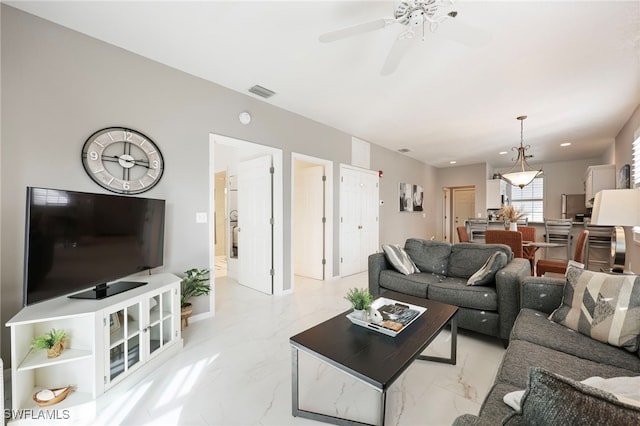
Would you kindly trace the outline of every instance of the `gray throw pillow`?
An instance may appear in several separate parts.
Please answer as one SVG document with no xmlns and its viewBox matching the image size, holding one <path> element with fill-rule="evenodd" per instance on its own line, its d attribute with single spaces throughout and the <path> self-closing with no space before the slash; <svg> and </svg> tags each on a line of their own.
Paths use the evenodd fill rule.
<svg viewBox="0 0 640 426">
<path fill-rule="evenodd" d="M 640 407 L 622 402 L 612 394 L 537 367 L 530 369 L 526 391 L 521 404 L 521 412 L 514 413 L 503 420 L 503 425 L 625 425 L 638 424 L 640 420 Z"/>
<path fill-rule="evenodd" d="M 492 283 L 498 270 L 504 268 L 507 264 L 507 256 L 502 252 L 496 251 L 489 257 L 483 266 L 468 279 L 467 285 L 486 285 Z"/>
<path fill-rule="evenodd" d="M 548 318 L 553 321 L 596 340 L 615 346 L 622 347 L 632 352 L 638 351 L 640 330 L 640 278 L 635 275 L 614 275 L 590 271 L 570 266 L 567 271 L 562 303 Z"/>
<path fill-rule="evenodd" d="M 405 275 L 409 275 L 420 271 L 404 249 L 397 244 L 391 245 L 382 245 L 382 248 L 388 261 L 392 264 L 397 271 Z"/>
</svg>

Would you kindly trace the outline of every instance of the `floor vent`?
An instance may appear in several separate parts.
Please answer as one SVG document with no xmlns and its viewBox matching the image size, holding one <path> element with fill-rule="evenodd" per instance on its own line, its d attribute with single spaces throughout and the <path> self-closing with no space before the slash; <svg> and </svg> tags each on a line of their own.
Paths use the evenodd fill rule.
<svg viewBox="0 0 640 426">
<path fill-rule="evenodd" d="M 269 98 L 276 94 L 275 92 L 263 87 L 259 85 L 255 85 L 250 88 L 249 89 L 248 91 L 254 94 L 264 98 Z"/>
</svg>

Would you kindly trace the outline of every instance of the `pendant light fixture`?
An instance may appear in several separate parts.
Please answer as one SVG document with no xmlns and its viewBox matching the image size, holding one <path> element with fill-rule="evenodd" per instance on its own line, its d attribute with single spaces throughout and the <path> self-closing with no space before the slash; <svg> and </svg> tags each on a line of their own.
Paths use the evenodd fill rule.
<svg viewBox="0 0 640 426">
<path fill-rule="evenodd" d="M 521 139 L 519 147 L 513 147 L 512 150 L 517 150 L 518 154 L 515 164 L 505 173 L 501 174 L 501 178 L 512 185 L 522 188 L 532 182 L 537 177 L 542 174 L 542 170 L 536 170 L 531 167 L 526 160 L 532 155 L 526 156 L 525 151 L 530 148 L 530 145 L 524 146 L 523 143 L 523 122 L 528 116 L 520 116 L 516 118 L 521 122 Z"/>
</svg>

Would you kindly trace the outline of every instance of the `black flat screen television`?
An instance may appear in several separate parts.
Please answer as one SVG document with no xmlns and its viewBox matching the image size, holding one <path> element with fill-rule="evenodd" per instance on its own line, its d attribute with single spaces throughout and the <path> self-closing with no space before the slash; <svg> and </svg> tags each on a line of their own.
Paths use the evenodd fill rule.
<svg viewBox="0 0 640 426">
<path fill-rule="evenodd" d="M 142 271 L 161 266 L 163 262 L 165 200 L 113 195 L 88 193 L 65 190 L 27 187 L 23 306 L 74 293 L 68 297 L 91 299 L 99 299 L 146 284 L 142 282 L 118 282 L 106 285 L 111 281 Z"/>
</svg>

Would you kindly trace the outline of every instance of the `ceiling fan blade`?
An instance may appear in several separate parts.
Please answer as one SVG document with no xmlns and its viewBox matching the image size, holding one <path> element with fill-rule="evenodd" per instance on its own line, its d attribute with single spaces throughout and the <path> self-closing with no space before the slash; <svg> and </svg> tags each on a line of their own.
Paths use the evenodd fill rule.
<svg viewBox="0 0 640 426">
<path fill-rule="evenodd" d="M 381 29 L 396 22 L 396 19 L 382 18 L 377 20 L 368 22 L 337 30 L 323 34 L 319 37 L 319 41 L 325 43 L 336 41 L 342 39 L 356 35 Z"/>
<path fill-rule="evenodd" d="M 410 47 L 414 40 L 414 35 L 412 31 L 405 31 L 398 36 L 391 49 L 381 70 L 381 75 L 390 75 L 395 71 L 403 57 Z"/>
</svg>

